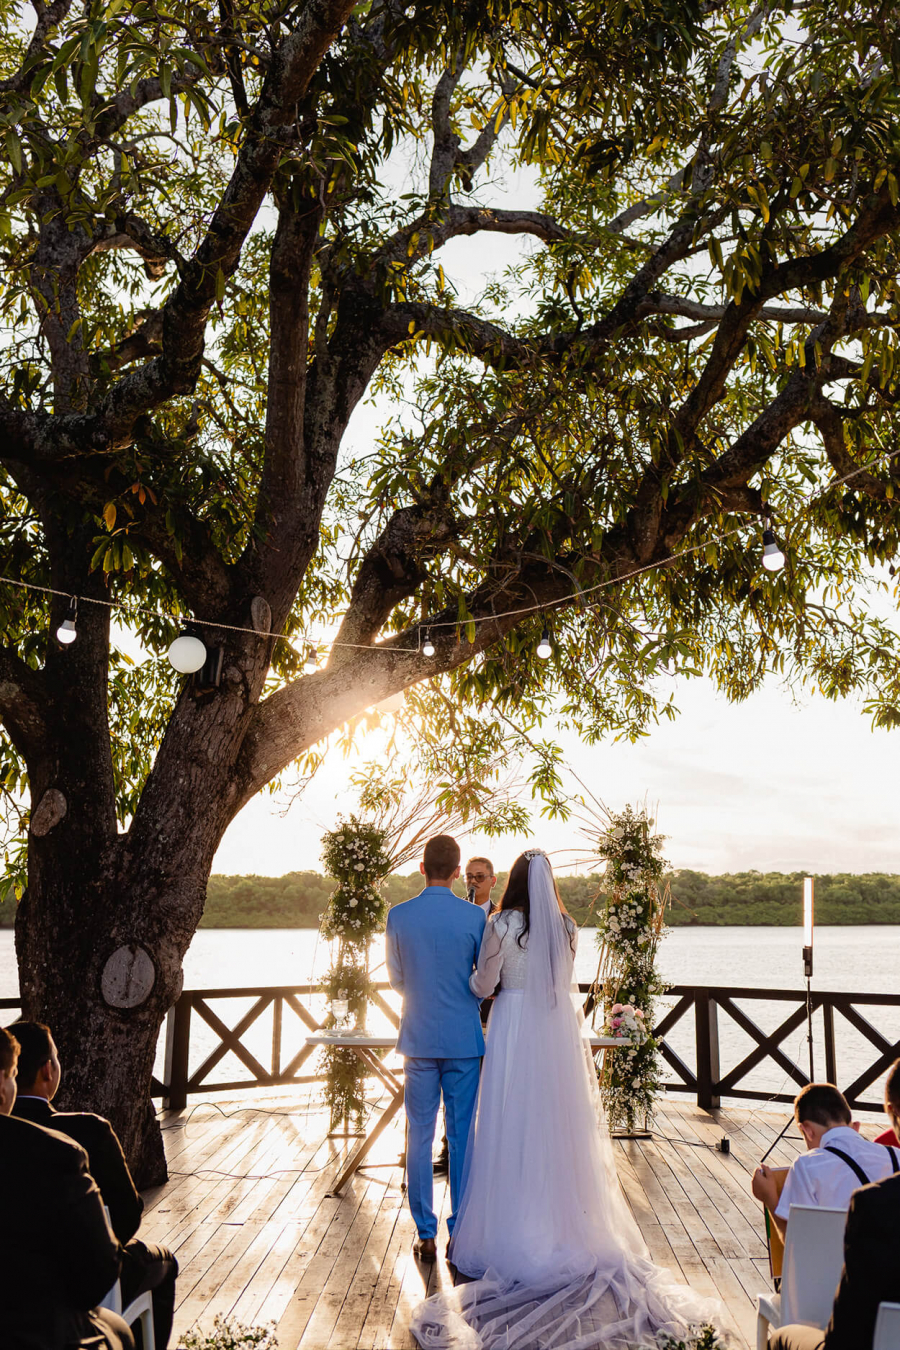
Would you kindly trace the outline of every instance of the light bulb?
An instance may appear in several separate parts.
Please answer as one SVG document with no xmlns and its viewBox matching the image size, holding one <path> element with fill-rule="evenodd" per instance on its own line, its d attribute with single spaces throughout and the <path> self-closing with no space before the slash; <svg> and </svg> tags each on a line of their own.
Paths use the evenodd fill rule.
<svg viewBox="0 0 900 1350">
<path fill-rule="evenodd" d="M 182 674 L 194 674 L 202 668 L 207 658 L 207 650 L 204 643 L 197 637 L 188 633 L 181 633 L 169 646 L 167 654 L 169 661 L 176 671 Z"/>
<path fill-rule="evenodd" d="M 771 529 L 766 528 L 763 533 L 763 566 L 770 571 L 778 571 L 784 567 L 785 557 L 778 545 L 774 533 Z"/>
<path fill-rule="evenodd" d="M 433 657 L 435 654 L 435 647 L 431 637 L 430 629 L 426 630 L 424 640 L 422 646 L 422 653 L 427 657 Z"/>
<path fill-rule="evenodd" d="M 317 673 L 318 667 L 318 654 L 315 646 L 310 645 L 307 650 L 307 654 L 303 666 L 304 673 L 309 675 Z"/>
<path fill-rule="evenodd" d="M 536 653 L 538 657 L 544 660 L 548 659 L 552 654 L 553 649 L 551 643 L 549 629 L 545 626 L 539 643 L 536 649 Z"/>
<path fill-rule="evenodd" d="M 77 636 L 76 626 L 77 608 L 77 600 L 73 597 L 70 601 L 66 616 L 57 629 L 56 634 L 57 641 L 64 645 L 69 645 L 75 641 Z"/>
</svg>

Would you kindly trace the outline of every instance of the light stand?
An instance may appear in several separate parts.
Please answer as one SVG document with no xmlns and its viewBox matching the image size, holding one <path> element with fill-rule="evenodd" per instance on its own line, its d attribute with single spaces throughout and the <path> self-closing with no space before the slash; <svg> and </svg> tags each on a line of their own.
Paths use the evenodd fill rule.
<svg viewBox="0 0 900 1350">
<path fill-rule="evenodd" d="M 807 876 L 804 880 L 804 930 L 802 954 L 804 971 L 807 987 L 806 995 L 807 1035 L 809 1062 L 809 1082 L 815 1081 L 811 983 L 813 971 L 814 896 L 814 879 Z M 787 1132 L 793 1122 L 792 1114 L 783 1128 L 762 1157 L 763 1164 Z"/>
<path fill-rule="evenodd" d="M 802 954 L 807 988 L 806 1008 L 807 1014 L 807 1032 L 809 1063 L 809 1082 L 815 1081 L 811 983 L 813 971 L 814 896 L 814 879 L 807 876 L 804 880 L 804 942 Z"/>
</svg>

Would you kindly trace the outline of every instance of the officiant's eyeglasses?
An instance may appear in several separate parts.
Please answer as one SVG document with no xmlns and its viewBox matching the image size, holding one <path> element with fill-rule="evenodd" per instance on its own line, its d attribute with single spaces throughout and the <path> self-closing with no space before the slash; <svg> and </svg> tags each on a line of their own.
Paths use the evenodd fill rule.
<svg viewBox="0 0 900 1350">
<path fill-rule="evenodd" d="M 489 878 L 492 874 L 486 873 L 475 873 L 466 871 L 465 875 L 467 883 L 468 882 L 480 883 Z"/>
</svg>

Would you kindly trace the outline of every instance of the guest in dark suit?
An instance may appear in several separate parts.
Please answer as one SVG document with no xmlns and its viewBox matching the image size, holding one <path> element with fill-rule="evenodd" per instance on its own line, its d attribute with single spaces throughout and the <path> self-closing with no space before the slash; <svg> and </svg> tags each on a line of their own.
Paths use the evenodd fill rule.
<svg viewBox="0 0 900 1350">
<path fill-rule="evenodd" d="M 132 1179 L 121 1145 L 109 1121 L 92 1113 L 56 1112 L 51 1103 L 61 1081 L 61 1067 L 50 1029 L 39 1023 L 21 1021 L 13 1024 L 13 1033 L 21 1044 L 18 1091 L 14 1115 L 65 1134 L 87 1150 L 90 1171 L 110 1212 L 110 1224 L 123 1249 L 121 1279 L 123 1308 L 144 1291 L 152 1291 L 156 1350 L 166 1350 L 171 1332 L 175 1301 L 176 1259 L 166 1248 L 146 1243 L 136 1236 L 144 1204 Z"/>
<path fill-rule="evenodd" d="M 807 1326 L 786 1326 L 776 1333 L 770 1344 L 770 1350 L 871 1350 L 878 1307 L 881 1302 L 900 1302 L 900 1173 L 861 1188 L 853 1194 L 849 1208 L 844 1243 L 845 1262 L 835 1299 L 831 1319 L 825 1331 Z"/>
<path fill-rule="evenodd" d="M 63 1135 L 11 1116 L 16 1093 L 17 1040 L 5 1029 L 0 1029 L 0 1268 L 1 1277 L 0 1326 L 4 1350 L 135 1350 L 129 1327 L 116 1314 L 96 1308 L 119 1276 L 121 1249 L 107 1224 L 99 1191 L 89 1172 L 86 1151 Z"/>
</svg>

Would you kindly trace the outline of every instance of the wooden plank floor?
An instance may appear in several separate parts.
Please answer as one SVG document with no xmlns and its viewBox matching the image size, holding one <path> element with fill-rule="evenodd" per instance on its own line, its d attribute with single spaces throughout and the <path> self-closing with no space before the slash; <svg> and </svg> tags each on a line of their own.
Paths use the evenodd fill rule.
<svg viewBox="0 0 900 1350">
<path fill-rule="evenodd" d="M 209 1328 L 218 1313 L 248 1324 L 275 1324 L 280 1350 L 405 1347 L 414 1345 L 407 1328 L 410 1310 L 426 1294 L 451 1282 L 443 1259 L 429 1271 L 412 1260 L 413 1225 L 400 1188 L 401 1127 L 388 1131 L 368 1161 L 378 1164 L 357 1175 L 339 1199 L 329 1189 L 351 1141 L 325 1138 L 325 1119 L 314 1106 L 281 1098 L 246 1097 L 228 1102 L 204 1102 L 162 1119 L 171 1180 L 145 1195 L 147 1209 L 140 1235 L 173 1248 L 180 1265 L 174 1347 L 190 1327 Z M 700 1292 L 722 1299 L 739 1346 L 754 1343 L 754 1295 L 770 1287 L 761 1213 L 749 1190 L 752 1170 L 786 1121 L 783 1113 L 729 1109 L 711 1115 L 672 1096 L 664 1101 L 652 1139 L 614 1141 L 621 1184 L 654 1260 Z M 792 1129 L 770 1158 L 773 1163 L 788 1163 L 801 1145 Z M 439 1249 L 446 1245 L 447 1186 L 435 1183 L 442 1217 Z M 727 1156 L 714 1148 L 724 1133 L 731 1141 Z"/>
</svg>

